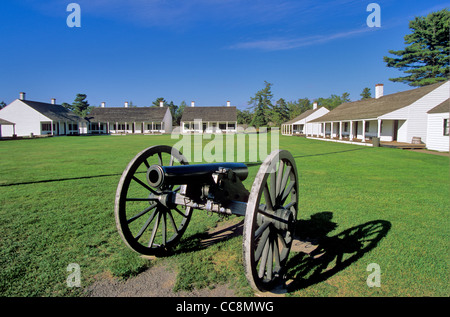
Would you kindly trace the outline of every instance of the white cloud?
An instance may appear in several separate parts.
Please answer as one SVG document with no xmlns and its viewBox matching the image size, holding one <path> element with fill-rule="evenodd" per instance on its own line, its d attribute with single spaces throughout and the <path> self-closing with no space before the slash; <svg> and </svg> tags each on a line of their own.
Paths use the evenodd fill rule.
<svg viewBox="0 0 450 317">
<path fill-rule="evenodd" d="M 318 35 L 298 38 L 282 39 L 272 39 L 260 40 L 248 41 L 235 44 L 228 47 L 229 49 L 244 50 L 266 50 L 268 51 L 285 50 L 315 45 L 322 44 L 339 39 L 347 38 L 352 37 L 357 35 L 376 30 L 372 28 L 365 27 L 359 29 L 325 35 Z"/>
</svg>

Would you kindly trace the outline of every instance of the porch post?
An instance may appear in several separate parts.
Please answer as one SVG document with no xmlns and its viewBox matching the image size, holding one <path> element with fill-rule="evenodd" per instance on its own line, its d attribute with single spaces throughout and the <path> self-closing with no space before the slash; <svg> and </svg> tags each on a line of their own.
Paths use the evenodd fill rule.
<svg viewBox="0 0 450 317">
<path fill-rule="evenodd" d="M 332 140 L 333 136 L 333 122 L 331 122 L 331 132 L 330 137 Z"/>
<path fill-rule="evenodd" d="M 367 121 L 363 120 L 362 133 L 362 142 L 365 142 L 365 134 L 366 122 Z"/>
<path fill-rule="evenodd" d="M 340 121 L 339 124 L 339 138 L 341 141 L 342 137 L 342 121 Z"/>
<path fill-rule="evenodd" d="M 378 119 L 378 126 L 377 137 L 380 138 L 381 134 L 381 128 L 382 120 L 380 119 Z"/>
<path fill-rule="evenodd" d="M 349 140 L 352 141 L 353 139 L 353 121 L 350 121 L 350 127 L 349 136 Z"/>
</svg>

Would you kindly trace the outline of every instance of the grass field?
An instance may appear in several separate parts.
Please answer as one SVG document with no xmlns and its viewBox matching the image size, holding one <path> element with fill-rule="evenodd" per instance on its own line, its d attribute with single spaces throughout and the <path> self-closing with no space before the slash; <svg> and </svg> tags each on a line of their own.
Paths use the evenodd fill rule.
<svg viewBox="0 0 450 317">
<path fill-rule="evenodd" d="M 448 157 L 384 148 L 373 148 L 280 136 L 280 148 L 289 150 L 295 158 L 299 174 L 299 217 L 296 231 L 300 238 L 319 242 L 324 255 L 317 258 L 293 252 L 288 263 L 290 283 L 289 296 L 449 296 L 449 229 L 450 178 Z M 152 145 L 176 143 L 170 136 L 93 136 L 89 137 L 62 137 L 0 142 L 0 296 L 83 296 L 83 289 L 105 272 L 124 278 L 137 274 L 154 263 L 128 250 L 118 235 L 114 220 L 114 200 L 117 183 L 126 165 L 138 152 Z M 229 283 L 241 296 L 253 296 L 244 276 L 242 262 L 242 237 L 236 237 L 207 248 L 198 248 L 196 243 L 208 229 L 215 226 L 220 219 L 217 215 L 207 216 L 203 211 L 196 211 L 175 255 L 157 260 L 178 271 L 176 290 L 210 286 L 219 283 Z M 66 266 L 77 262 L 81 268 L 82 288 L 68 288 L 66 281 L 69 273 Z M 371 273 L 367 266 L 373 263 L 378 264 L 381 271 L 380 287 L 368 287 L 366 281 Z M 250 163 L 246 186 L 249 190 L 259 167 Z"/>
</svg>

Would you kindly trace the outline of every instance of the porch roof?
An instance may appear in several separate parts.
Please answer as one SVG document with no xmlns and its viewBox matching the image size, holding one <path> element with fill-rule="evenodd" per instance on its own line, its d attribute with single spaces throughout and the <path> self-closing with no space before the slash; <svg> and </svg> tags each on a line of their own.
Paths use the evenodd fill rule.
<svg viewBox="0 0 450 317">
<path fill-rule="evenodd" d="M 14 125 L 16 124 L 11 122 L 0 118 L 0 125 Z"/>
<path fill-rule="evenodd" d="M 448 99 L 446 100 L 440 104 L 428 111 L 427 113 L 431 114 L 434 113 L 449 113 L 450 111 L 450 99 Z"/>
<path fill-rule="evenodd" d="M 406 91 L 383 96 L 377 99 L 373 98 L 352 102 L 342 104 L 328 113 L 321 117 L 309 122 L 319 122 L 342 121 L 372 119 L 377 118 L 383 115 L 410 105 L 445 83 L 446 81 Z"/>
</svg>

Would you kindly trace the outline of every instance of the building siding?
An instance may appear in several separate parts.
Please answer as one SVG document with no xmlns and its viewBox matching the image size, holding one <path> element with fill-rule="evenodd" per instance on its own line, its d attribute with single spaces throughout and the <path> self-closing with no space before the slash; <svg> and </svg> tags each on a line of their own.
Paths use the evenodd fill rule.
<svg viewBox="0 0 450 317">
<path fill-rule="evenodd" d="M 49 123 L 53 121 L 37 111 L 33 109 L 21 101 L 17 99 L 7 106 L 0 111 L 0 118 L 16 123 L 15 132 L 17 136 L 28 136 L 32 133 L 35 135 L 41 135 L 41 122 L 47 122 Z M 2 136 L 13 136 L 11 135 L 6 135 L 6 134 Z"/>
<path fill-rule="evenodd" d="M 434 113 L 432 114 L 428 114 L 427 140 L 427 149 L 446 152 L 450 151 L 449 150 L 449 143 L 450 141 L 449 136 L 444 136 L 443 125 L 444 119 L 449 119 L 449 113 Z"/>
<path fill-rule="evenodd" d="M 379 117 L 384 120 L 389 119 L 395 120 L 398 119 L 406 119 L 408 123 L 406 133 L 399 133 L 398 138 L 398 142 L 411 142 L 413 137 L 420 137 L 423 143 L 427 143 L 427 126 L 428 116 L 427 112 L 444 101 L 449 98 L 450 92 L 450 82 L 447 82 L 410 105 L 401 109 L 392 112 Z"/>
</svg>

